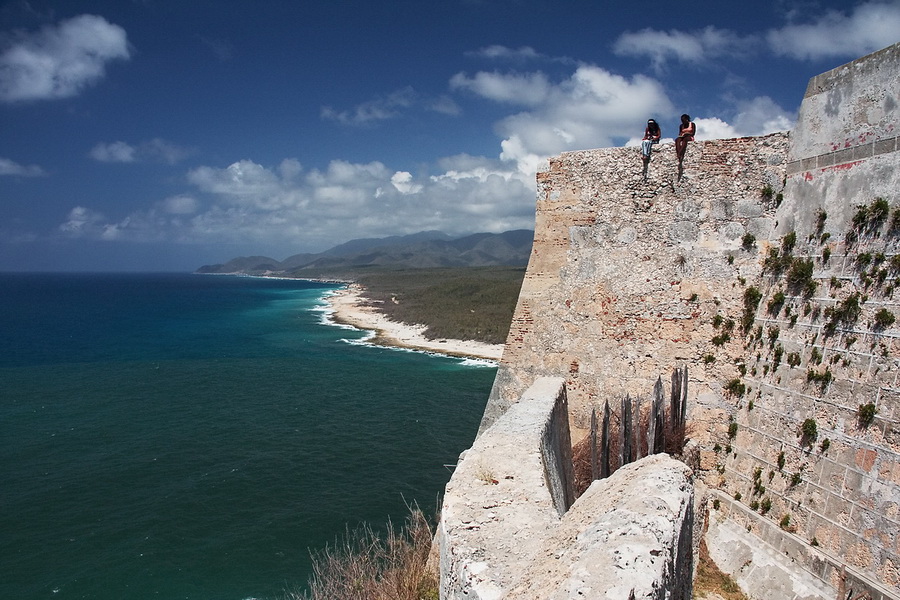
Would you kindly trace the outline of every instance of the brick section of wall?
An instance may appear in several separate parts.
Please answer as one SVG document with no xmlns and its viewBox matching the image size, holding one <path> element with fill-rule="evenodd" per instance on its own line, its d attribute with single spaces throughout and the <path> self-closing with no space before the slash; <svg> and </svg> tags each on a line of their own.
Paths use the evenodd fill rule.
<svg viewBox="0 0 900 600">
<path fill-rule="evenodd" d="M 790 176 L 798 173 L 847 165 L 876 156 L 898 151 L 898 136 L 866 142 L 815 156 L 789 162 L 785 173 Z"/>
</svg>

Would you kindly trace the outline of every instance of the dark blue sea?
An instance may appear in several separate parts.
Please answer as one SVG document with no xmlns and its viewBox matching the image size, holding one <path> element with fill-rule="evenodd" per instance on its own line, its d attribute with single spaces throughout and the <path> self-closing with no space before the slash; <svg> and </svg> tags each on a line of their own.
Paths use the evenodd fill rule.
<svg viewBox="0 0 900 600">
<path fill-rule="evenodd" d="M 305 281 L 180 274 L 0 274 L 0 599 L 165 599 L 232 600 L 281 598 L 286 590 L 304 587 L 310 571 L 309 554 L 360 523 L 402 522 L 412 501 L 432 514 L 458 454 L 473 441 L 495 372 L 493 365 L 360 344 L 367 333 L 328 324 L 321 299 L 338 286 Z"/>
</svg>

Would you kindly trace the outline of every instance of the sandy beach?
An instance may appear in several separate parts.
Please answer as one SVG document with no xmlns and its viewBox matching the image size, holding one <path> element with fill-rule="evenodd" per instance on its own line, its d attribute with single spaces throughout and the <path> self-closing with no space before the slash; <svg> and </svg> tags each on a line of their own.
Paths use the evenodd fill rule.
<svg viewBox="0 0 900 600">
<path fill-rule="evenodd" d="M 455 356 L 470 357 L 499 361 L 503 351 L 503 345 L 495 345 L 472 341 L 448 339 L 438 339 L 430 340 L 423 336 L 425 326 L 411 325 L 390 320 L 369 304 L 362 294 L 361 287 L 357 284 L 351 284 L 326 298 L 332 310 L 332 319 L 336 322 L 375 332 L 375 336 L 369 342 L 375 344 L 415 349 Z"/>
</svg>

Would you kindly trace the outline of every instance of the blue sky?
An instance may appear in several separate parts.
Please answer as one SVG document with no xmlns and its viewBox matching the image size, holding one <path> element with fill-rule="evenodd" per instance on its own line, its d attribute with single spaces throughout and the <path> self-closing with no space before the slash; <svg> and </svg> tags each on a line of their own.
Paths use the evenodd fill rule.
<svg viewBox="0 0 900 600">
<path fill-rule="evenodd" d="M 75 270 L 184 271 L 250 253 L 281 259 L 299 252 L 317 252 L 354 238 L 389 236 L 434 229 L 455 235 L 533 227 L 535 173 L 548 157 L 568 150 L 634 144 L 651 116 L 670 138 L 683 111 L 693 115 L 701 139 L 763 134 L 792 127 L 808 78 L 900 40 L 900 1 L 787 0 L 612 3 L 588 0 L 261 0 L 256 2 L 224 0 L 16 0 L 0 4 L 0 270 Z"/>
</svg>

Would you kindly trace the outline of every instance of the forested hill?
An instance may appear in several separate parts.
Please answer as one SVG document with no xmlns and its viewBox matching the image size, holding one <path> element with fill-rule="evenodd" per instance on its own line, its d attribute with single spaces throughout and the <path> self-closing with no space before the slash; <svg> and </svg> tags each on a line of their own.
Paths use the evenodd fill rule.
<svg viewBox="0 0 900 600">
<path fill-rule="evenodd" d="M 526 266 L 530 255 L 534 232 L 530 230 L 515 230 L 498 234 L 481 233 L 455 238 L 438 231 L 423 232 L 411 235 L 372 239 L 357 239 L 334 247 L 321 253 L 293 255 L 281 261 L 263 256 L 237 257 L 223 264 L 207 265 L 198 268 L 197 273 L 279 274 L 296 277 L 315 277 L 342 271 L 358 271 L 381 267 L 405 268 L 410 269 L 450 267 Z"/>
</svg>

